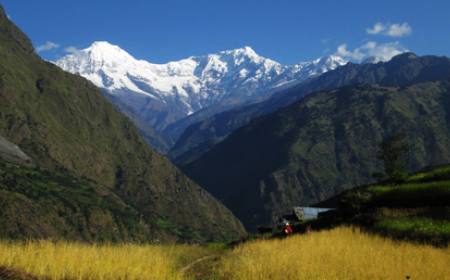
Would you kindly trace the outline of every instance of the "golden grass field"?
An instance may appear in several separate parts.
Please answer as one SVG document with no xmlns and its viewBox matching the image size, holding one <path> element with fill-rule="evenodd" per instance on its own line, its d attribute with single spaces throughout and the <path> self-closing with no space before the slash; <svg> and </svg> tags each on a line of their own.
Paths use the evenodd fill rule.
<svg viewBox="0 0 450 280">
<path fill-rule="evenodd" d="M 102 279 L 106 280 L 119 279 L 133 280 L 138 279 L 184 279 L 183 275 L 179 271 L 180 267 L 203 255 L 206 249 L 199 246 L 175 245 L 90 245 L 75 243 L 41 241 L 39 242 L 13 243 L 0 243 L 0 266 L 16 269 L 41 278 L 46 277 L 53 279 Z"/>
<path fill-rule="evenodd" d="M 346 228 L 339 228 L 328 231 L 316 232 L 306 235 L 296 235 L 285 239 L 259 240 L 246 243 L 231 250 L 217 250 L 201 246 L 177 245 L 90 245 L 78 243 L 41 241 L 27 242 L 0 242 L 0 266 L 26 272 L 39 278 L 50 279 L 155 279 L 188 279 L 190 275 L 202 275 L 203 279 L 234 279 L 238 280 L 267 279 L 404 279 L 408 276 L 412 279 L 450 279 L 450 248 L 443 249 L 403 242 L 397 242 L 377 236 L 361 233 L 358 229 Z M 209 267 L 206 262 L 192 267 L 191 273 L 182 274 L 182 268 L 200 258 L 210 254 L 220 255 L 220 259 Z M 204 269 L 203 273 L 192 273 Z"/>
<path fill-rule="evenodd" d="M 450 279 L 450 249 L 443 249 L 403 242 L 397 242 L 377 236 L 361 233 L 358 229 L 346 228 L 339 228 L 331 230 L 304 235 L 299 235 L 280 240 L 255 241 L 236 248 L 224 258 L 217 272 L 222 278 L 239 280 L 256 279 L 348 279 L 404 279 L 408 276 L 412 279 Z"/>
</svg>

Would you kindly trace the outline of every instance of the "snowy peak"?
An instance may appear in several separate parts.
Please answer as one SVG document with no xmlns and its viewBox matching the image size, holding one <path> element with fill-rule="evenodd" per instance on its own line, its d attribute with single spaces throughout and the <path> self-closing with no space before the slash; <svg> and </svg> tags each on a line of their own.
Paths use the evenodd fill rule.
<svg viewBox="0 0 450 280">
<path fill-rule="evenodd" d="M 90 54 L 91 58 L 97 61 L 111 62 L 126 61 L 131 61 L 135 59 L 128 53 L 117 45 L 113 45 L 105 41 L 97 41 L 92 44 L 86 51 Z"/>
<path fill-rule="evenodd" d="M 194 56 L 164 64 L 154 64 L 144 60 L 138 60 L 118 46 L 105 41 L 97 41 L 87 48 L 61 58 L 55 63 L 63 69 L 72 73 L 78 74 L 88 79 L 107 92 L 118 97 L 130 106 L 139 106 L 129 100 L 144 97 L 160 102 L 152 107 L 179 112 L 171 121 L 217 104 L 223 103 L 239 105 L 257 99 L 282 85 L 288 85 L 295 82 L 300 82 L 312 76 L 323 73 L 346 63 L 341 57 L 331 56 L 322 58 L 309 62 L 304 62 L 294 65 L 284 65 L 259 55 L 252 48 L 247 46 L 232 50 L 228 50 L 202 56 Z M 141 110 L 146 108 L 135 108 Z"/>
<path fill-rule="evenodd" d="M 311 76 L 325 73 L 325 72 L 336 69 L 337 67 L 345 65 L 349 61 L 347 61 L 341 57 L 334 55 L 329 55 L 331 56 L 326 56 L 315 60 L 309 63 L 309 66 L 307 62 L 307 67 L 311 68 L 310 69 L 309 73 Z"/>
<path fill-rule="evenodd" d="M 262 67 L 268 67 L 281 66 L 280 64 L 274 61 L 259 55 L 250 47 L 246 46 L 246 47 L 231 50 L 227 50 L 219 52 L 215 54 L 211 54 L 203 56 L 193 57 L 190 58 L 199 62 L 200 66 L 206 69 L 215 70 L 221 71 L 226 69 L 229 74 L 245 69 L 248 71 L 255 68 Z"/>
<path fill-rule="evenodd" d="M 117 90 L 125 89 L 137 93 L 147 95 L 153 97 L 151 93 L 142 90 L 130 79 L 130 75 L 134 75 L 139 76 L 139 72 L 145 71 L 147 62 L 143 61 L 138 61 L 127 52 L 118 46 L 105 41 L 99 41 L 94 43 L 89 47 L 66 56 L 57 61 L 56 64 L 66 71 L 78 74 L 90 80 L 98 87 L 107 89 L 111 93 Z M 141 73 L 145 76 L 152 73 L 148 71 Z"/>
<path fill-rule="evenodd" d="M 219 52 L 218 55 L 221 56 L 228 56 L 236 58 L 247 58 L 248 60 L 259 61 L 265 59 L 261 57 L 250 47 L 246 46 L 245 47 L 232 50 L 228 50 Z"/>
<path fill-rule="evenodd" d="M 86 71 L 93 72 L 99 69 L 106 67 L 114 68 L 119 67 L 120 63 L 124 63 L 130 64 L 130 62 L 135 62 L 135 59 L 129 54 L 118 46 L 109 43 L 104 41 L 97 41 L 99 42 L 94 42 L 91 46 L 87 48 L 66 56 L 58 61 L 58 64 L 62 64 L 62 68 L 72 68 L 68 71 L 72 72 L 71 69 L 76 70 L 81 70 L 84 66 Z"/>
<path fill-rule="evenodd" d="M 336 67 L 344 65 L 348 62 L 346 60 L 339 56 L 334 55 L 330 55 L 318 59 L 313 62 L 315 64 L 320 66 L 331 67 Z"/>
<path fill-rule="evenodd" d="M 96 41 L 92 43 L 90 47 L 86 49 L 92 53 L 97 53 L 116 54 L 125 54 L 129 56 L 129 54 L 118 46 L 110 43 L 106 41 Z"/>
</svg>

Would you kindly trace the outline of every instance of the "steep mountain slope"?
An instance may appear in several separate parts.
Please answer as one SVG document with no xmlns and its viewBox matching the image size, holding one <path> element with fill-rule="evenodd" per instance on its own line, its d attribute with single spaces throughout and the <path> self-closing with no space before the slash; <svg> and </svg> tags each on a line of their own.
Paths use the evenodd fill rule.
<svg viewBox="0 0 450 280">
<path fill-rule="evenodd" d="M 395 57 L 388 62 L 372 64 L 356 64 L 350 63 L 311 79 L 284 91 L 279 92 L 267 101 L 222 113 L 206 119 L 186 129 L 169 153 L 170 157 L 178 164 L 183 165 L 199 157 L 234 130 L 248 123 L 254 118 L 274 111 L 279 108 L 284 107 L 302 98 L 309 93 L 322 90 L 328 90 L 346 85 L 369 84 L 388 86 L 405 86 L 420 82 L 439 80 L 450 77 L 450 59 L 445 57 L 427 56 L 419 57 L 411 53 L 405 53 Z"/>
<path fill-rule="evenodd" d="M 105 42 L 95 42 L 89 47 L 64 57 L 55 63 L 63 69 L 78 74 L 88 79 L 132 110 L 133 115 L 132 119 L 160 131 L 179 120 L 188 119 L 173 126 L 164 133 L 174 139 L 190 124 L 209 115 L 250 102 L 260 101 L 268 97 L 273 90 L 293 84 L 312 76 L 328 71 L 346 63 L 341 57 L 333 56 L 290 66 L 282 65 L 274 61 L 258 55 L 249 47 L 189 58 L 165 64 L 153 64 L 143 60 L 137 60 L 119 47 Z M 195 117 L 190 115 L 203 110 L 203 112 Z"/>
<path fill-rule="evenodd" d="M 55 65 L 42 60 L 34 53 L 34 49 L 26 36 L 14 25 L 10 22 L 3 10 L 0 11 L 0 135 L 17 145 L 29 156 L 38 167 L 47 172 L 58 174 L 62 172 L 68 176 L 90 181 L 97 189 L 105 188 L 137 212 L 140 221 L 154 236 L 201 240 L 212 240 L 238 238 L 245 234 L 240 222 L 224 207 L 205 191 L 188 179 L 166 159 L 150 149 L 131 122 L 117 111 L 102 95 L 100 91 L 86 79 L 63 71 Z M 11 220 L 31 217 L 24 214 L 35 209 L 31 204 L 24 204 L 18 211 L 25 215 L 14 214 Z M 64 199 L 65 193 L 52 190 L 49 194 Z M 95 201 L 109 202 L 101 195 L 97 195 Z M 53 227 L 63 227 L 64 221 L 56 219 L 61 224 L 54 224 Z M 73 201 L 77 205 L 86 205 L 81 201 Z M 7 218 L 5 212 L 1 212 L 2 218 Z M 32 186 L 42 185 L 40 180 Z M 6 200 L 13 198 L 6 193 Z M 8 185 L 6 181 L 2 181 L 2 185 Z M 30 186 L 29 182 L 20 186 Z M 64 184 L 64 188 L 73 186 Z M 90 191 L 93 195 L 97 191 Z M 8 223 L 0 226 L 5 227 Z"/>
<path fill-rule="evenodd" d="M 416 170 L 423 166 L 450 162 L 450 83 L 446 81 L 422 83 L 405 87 L 349 86 L 335 90 L 315 93 L 279 111 L 256 120 L 238 130 L 199 159 L 187 165 L 184 169 L 190 177 L 203 186 L 227 205 L 244 223 L 250 229 L 254 229 L 257 224 L 267 224 L 279 214 L 296 205 L 306 205 L 319 202 L 345 189 L 371 182 L 373 173 L 381 171 L 381 164 L 376 158 L 379 143 L 386 137 L 398 132 L 406 133 L 410 148 L 408 168 Z"/>
<path fill-rule="evenodd" d="M 132 108 L 124 103 L 118 98 L 107 93 L 103 91 L 105 97 L 111 101 L 119 111 L 128 117 L 136 126 L 139 130 L 141 134 L 149 145 L 154 149 L 160 153 L 165 154 L 169 151 L 171 146 L 173 145 L 172 141 L 164 136 L 154 128 L 150 125 L 141 120 Z"/>
<path fill-rule="evenodd" d="M 40 168 L 11 164 L 0 159 L 0 203 L 2 210 L 0 217 L 0 237 L 11 239 L 48 238 L 55 239 L 67 239 L 85 241 L 151 241 L 159 238 L 170 239 L 170 235 L 152 225 L 141 220 L 141 213 L 126 203 L 115 193 L 90 181 L 73 177 L 66 173 L 46 171 Z"/>
</svg>

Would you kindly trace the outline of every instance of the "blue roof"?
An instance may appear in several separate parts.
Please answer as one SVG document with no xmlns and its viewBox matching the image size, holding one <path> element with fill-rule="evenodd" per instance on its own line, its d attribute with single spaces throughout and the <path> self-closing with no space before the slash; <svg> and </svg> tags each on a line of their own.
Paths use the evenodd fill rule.
<svg viewBox="0 0 450 280">
<path fill-rule="evenodd" d="M 308 207 L 294 207 L 294 209 L 296 208 L 300 208 L 303 212 L 305 220 L 306 219 L 314 219 L 318 217 L 319 213 L 328 212 L 326 211 L 335 210 L 332 208 L 326 208 Z"/>
</svg>

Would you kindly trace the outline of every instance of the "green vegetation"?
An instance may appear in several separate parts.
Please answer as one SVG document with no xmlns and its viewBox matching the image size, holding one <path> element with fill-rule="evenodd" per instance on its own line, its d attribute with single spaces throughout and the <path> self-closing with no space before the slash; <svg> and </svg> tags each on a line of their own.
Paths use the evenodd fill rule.
<svg viewBox="0 0 450 280">
<path fill-rule="evenodd" d="M 357 188 L 343 193 L 338 199 L 338 211 L 335 217 L 344 221 L 363 225 L 368 229 L 398 238 L 411 239 L 441 245 L 449 244 L 450 238 L 450 179 L 450 166 L 443 166 L 432 169 L 428 169 L 407 177 L 404 183 L 396 184 L 389 183 L 372 185 Z"/>
<path fill-rule="evenodd" d="M 443 206 L 448 204 L 450 200 L 450 181 L 437 181 L 439 182 L 416 183 L 408 183 L 399 185 L 375 186 L 369 188 L 368 190 L 372 195 L 371 201 L 369 203 L 376 206 L 379 205 L 386 206 L 407 207 L 411 206 L 416 207 L 433 205 L 436 206 Z"/>
<path fill-rule="evenodd" d="M 384 171 L 386 175 L 388 180 L 396 182 L 401 182 L 406 178 L 407 174 L 406 166 L 407 164 L 407 157 L 409 149 L 403 134 L 399 133 L 389 137 L 383 141 L 380 145 L 380 149 L 378 154 L 378 158 L 383 161 Z"/>
<path fill-rule="evenodd" d="M 11 208 L 28 215 L 8 215 L 3 210 L 0 215 L 1 221 L 8 219 L 8 224 L 0 223 L 0 228 L 4 230 L 17 225 L 26 225 L 37 209 L 42 213 L 47 210 L 45 217 L 53 217 L 62 228 L 56 232 L 71 231 L 75 226 L 60 219 L 51 204 L 56 201 L 65 209 L 77 209 L 69 207 L 72 203 L 80 206 L 109 203 L 101 198 L 103 193 L 109 195 L 138 212 L 139 220 L 161 240 L 187 240 L 198 241 L 238 239 L 246 235 L 244 228 L 228 209 L 184 175 L 165 158 L 149 148 L 137 130 L 128 119 L 117 111 L 95 86 L 83 78 L 63 71 L 53 64 L 44 61 L 36 54 L 30 41 L 7 17 L 1 8 L 0 20 L 0 135 L 17 145 L 29 156 L 40 170 L 54 174 L 53 183 L 47 186 L 45 177 L 32 178 L 37 181 L 23 181 L 20 177 L 22 170 L 14 175 L 24 186 L 20 193 L 2 190 L 2 199 L 15 201 Z M 84 183 L 80 183 L 79 188 L 61 181 L 60 173 L 67 174 L 81 182 L 90 182 L 91 187 L 101 193 L 90 201 Z M 88 224 L 81 224 L 79 230 L 65 236 L 81 239 L 85 238 L 84 231 L 90 231 L 92 240 L 107 238 L 94 228 L 87 229 Z M 70 219 L 91 219 L 74 210 L 63 214 Z M 170 222 L 174 227 L 160 229 L 155 221 L 160 218 Z M 16 234 L 21 237 L 33 231 L 25 226 L 17 226 Z M 46 208 L 44 202 L 35 199 L 37 193 L 45 193 L 49 204 Z M 139 231 L 130 234 L 140 240 L 148 240 Z M 1 184 L 8 185 L 9 179 L 6 175 Z M 120 234 L 111 234 L 109 238 L 124 237 Z M 50 224 L 50 220 L 43 218 L 39 222 Z M 129 223 L 135 224 L 133 214 Z M 30 190 L 25 191 L 25 186 L 29 186 Z M 97 215 L 110 215 L 105 212 Z M 30 170 L 27 176 L 34 172 Z M 96 214 L 92 213 L 94 221 Z"/>
<path fill-rule="evenodd" d="M 2 205 L 2 214 L 0 218 L 0 234 L 1 238 L 16 239 L 43 238 L 80 240 L 93 242 L 112 241 L 151 241 L 156 238 L 159 228 L 151 228 L 140 218 L 141 214 L 126 203 L 118 196 L 105 187 L 101 187 L 91 181 L 76 178 L 66 173 L 57 173 L 38 168 L 21 166 L 0 161 L 0 205 Z"/>
<path fill-rule="evenodd" d="M 399 218 L 389 218 L 381 219 L 374 224 L 373 229 L 376 231 L 382 232 L 390 235 L 402 237 L 409 236 L 415 239 L 432 242 L 437 239 L 441 238 L 446 240 L 450 240 L 450 221 L 432 219 L 428 218 L 408 217 L 403 217 Z"/>
<path fill-rule="evenodd" d="M 429 180 L 449 179 L 450 181 L 450 166 L 440 166 L 442 167 L 437 167 L 430 170 L 419 172 L 413 175 L 408 177 L 407 180 L 409 182 L 415 182 L 420 181 L 425 182 Z"/>
</svg>

